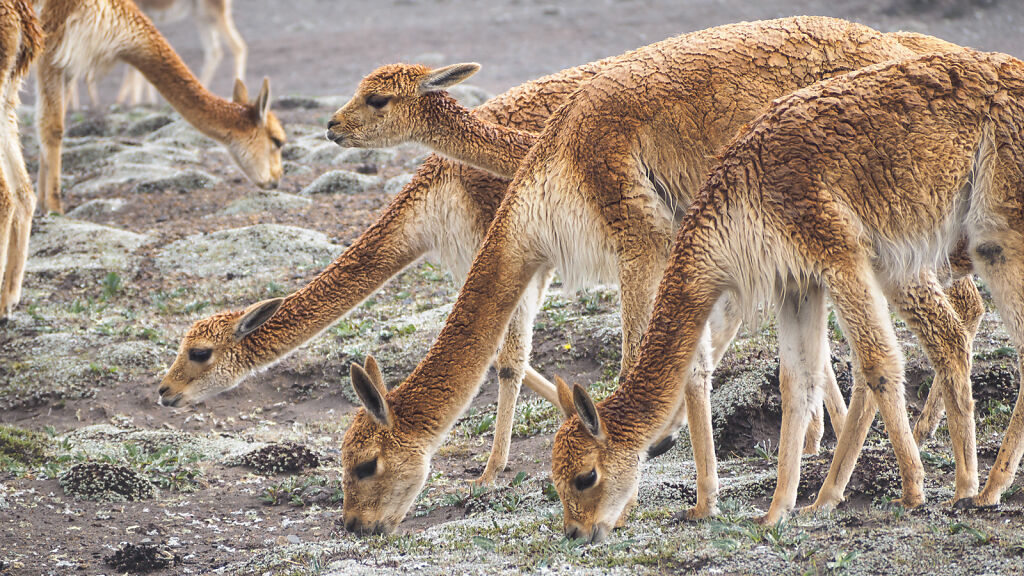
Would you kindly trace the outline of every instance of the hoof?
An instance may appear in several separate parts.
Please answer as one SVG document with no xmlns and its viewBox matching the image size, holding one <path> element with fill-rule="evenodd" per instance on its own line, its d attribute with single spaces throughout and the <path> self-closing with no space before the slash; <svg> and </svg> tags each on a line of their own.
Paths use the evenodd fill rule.
<svg viewBox="0 0 1024 576">
<path fill-rule="evenodd" d="M 669 521 L 673 524 L 678 524 L 686 522 L 692 522 L 704 519 L 718 514 L 718 509 L 709 507 L 703 508 L 694 505 L 694 507 L 681 511 L 673 515 Z"/>
<path fill-rule="evenodd" d="M 649 447 L 647 453 L 647 460 L 651 460 L 667 452 L 675 445 L 677 440 L 675 435 L 671 435 L 666 437 Z"/>
</svg>

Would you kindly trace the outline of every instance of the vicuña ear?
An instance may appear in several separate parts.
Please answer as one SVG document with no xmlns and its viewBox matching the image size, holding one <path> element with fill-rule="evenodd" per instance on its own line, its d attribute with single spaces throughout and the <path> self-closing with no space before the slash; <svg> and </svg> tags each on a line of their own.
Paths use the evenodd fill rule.
<svg viewBox="0 0 1024 576">
<path fill-rule="evenodd" d="M 239 340 L 250 334 L 257 329 L 272 317 L 284 302 L 284 298 L 275 298 L 253 304 L 245 310 L 241 318 L 237 321 L 234 334 L 235 338 Z"/>
<path fill-rule="evenodd" d="M 269 112 L 270 104 L 270 83 L 269 78 L 264 77 L 259 94 L 257 96 L 255 105 L 259 113 L 259 122 L 264 122 Z"/>
<path fill-rule="evenodd" d="M 577 383 L 573 389 L 573 404 L 580 419 L 586 430 L 598 441 L 603 441 L 605 437 L 596 406 L 584 388 Z"/>
<path fill-rule="evenodd" d="M 386 392 L 388 388 L 383 378 L 382 373 L 376 360 L 372 355 L 367 355 L 363 368 L 367 373 L 371 380 L 382 392 Z"/>
<path fill-rule="evenodd" d="M 425 94 L 431 92 L 442 90 L 460 83 L 474 74 L 480 69 L 480 65 L 476 63 L 460 63 L 439 68 L 431 71 L 421 78 L 418 87 L 419 94 Z"/>
<path fill-rule="evenodd" d="M 242 79 L 236 78 L 234 82 L 233 95 L 233 102 L 244 105 L 249 104 L 249 98 L 248 91 Z"/>
<path fill-rule="evenodd" d="M 388 406 L 382 388 L 378 388 L 369 373 L 357 363 L 352 362 L 350 370 L 352 385 L 355 392 L 369 415 L 380 424 L 386 427 L 390 427 L 390 419 Z"/>
<path fill-rule="evenodd" d="M 558 402 L 558 406 L 563 416 L 563 420 L 567 420 L 576 413 L 574 403 L 572 390 L 566 382 L 560 377 L 555 374 L 554 381 L 556 388 Z"/>
</svg>

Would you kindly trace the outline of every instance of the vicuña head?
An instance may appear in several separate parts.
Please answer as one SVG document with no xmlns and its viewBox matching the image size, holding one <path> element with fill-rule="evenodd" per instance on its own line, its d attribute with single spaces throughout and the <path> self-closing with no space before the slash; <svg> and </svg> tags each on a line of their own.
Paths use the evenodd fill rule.
<svg viewBox="0 0 1024 576">
<path fill-rule="evenodd" d="M 285 299 L 277 298 L 257 303 L 242 311 L 223 312 L 198 321 L 192 326 L 182 341 L 177 357 L 162 381 L 159 390 L 159 404 L 174 407 L 199 402 L 234 387 L 247 375 L 258 367 L 257 359 L 271 355 L 267 353 L 260 355 L 255 352 L 272 346 L 270 339 L 253 337 L 253 333 L 276 313 Z"/>
<path fill-rule="evenodd" d="M 367 356 L 364 368 L 353 362 L 351 369 L 352 385 L 364 408 L 357 410 L 343 440 L 342 452 L 343 466 L 343 488 L 346 496 L 343 509 L 344 526 L 349 532 L 368 533 L 392 533 L 402 520 L 428 478 L 431 449 L 428 436 L 405 429 L 394 415 L 387 399 L 387 390 L 379 368 L 372 356 Z"/>
<path fill-rule="evenodd" d="M 270 109 L 270 85 L 268 77 L 264 79 L 255 101 L 250 102 L 247 88 L 242 80 L 236 78 L 233 95 L 233 102 L 246 108 L 246 116 L 248 121 L 238 125 L 228 125 L 226 137 L 220 140 L 225 146 L 236 163 L 250 180 L 258 186 L 265 189 L 277 187 L 283 173 L 282 160 L 282 149 L 286 141 L 286 134 L 280 122 Z"/>
<path fill-rule="evenodd" d="M 598 542 L 604 540 L 614 527 L 622 525 L 634 503 L 639 484 L 639 469 L 632 450 L 615 450 L 610 446 L 615 441 L 607 432 L 596 405 L 583 387 L 577 384 L 571 388 L 556 376 L 559 400 L 563 411 L 568 417 L 556 434 L 554 448 L 560 452 L 553 457 L 552 478 L 563 504 L 565 534 L 567 538 Z M 624 461 L 616 456 L 629 456 Z"/>
<path fill-rule="evenodd" d="M 444 90 L 463 81 L 478 71 L 480 67 L 476 62 L 451 65 L 432 70 L 422 65 L 394 64 L 382 66 L 364 78 L 360 83 L 353 98 L 335 113 L 328 125 L 327 138 L 341 146 L 361 148 L 373 148 L 395 146 L 411 138 L 415 139 L 431 129 L 431 120 L 437 119 L 438 114 L 434 109 L 439 102 L 448 98 Z"/>
</svg>

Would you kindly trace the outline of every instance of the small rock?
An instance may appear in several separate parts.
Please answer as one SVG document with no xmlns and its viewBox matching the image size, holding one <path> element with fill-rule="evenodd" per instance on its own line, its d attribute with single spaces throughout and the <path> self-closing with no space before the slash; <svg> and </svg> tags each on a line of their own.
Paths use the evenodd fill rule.
<svg viewBox="0 0 1024 576">
<path fill-rule="evenodd" d="M 35 219 L 30 247 L 30 256 L 26 265 L 28 271 L 33 272 L 71 270 L 123 270 L 131 265 L 131 254 L 148 240 L 148 236 L 97 224 L 60 217 Z"/>
<path fill-rule="evenodd" d="M 146 141 L 157 141 L 174 146 L 188 148 L 209 148 L 216 144 L 213 140 L 203 135 L 194 127 L 184 120 L 177 120 L 162 127 L 145 138 Z"/>
<path fill-rule="evenodd" d="M 493 97 L 493 95 L 484 89 L 471 85 L 464 85 L 460 84 L 449 88 L 447 93 L 457 100 L 459 104 L 467 108 L 472 108 L 480 105 Z"/>
<path fill-rule="evenodd" d="M 76 171 L 93 167 L 117 152 L 121 151 L 124 147 L 117 143 L 112 141 L 99 141 L 85 144 L 65 149 L 62 154 L 62 161 L 64 169 L 68 171 Z"/>
<path fill-rule="evenodd" d="M 222 211 L 227 215 L 243 215 L 263 212 L 282 213 L 305 209 L 313 203 L 310 199 L 291 194 L 273 191 L 260 191 L 235 201 Z"/>
<path fill-rule="evenodd" d="M 136 544 L 124 543 L 114 554 L 105 556 L 103 561 L 113 568 L 122 572 L 142 573 L 170 567 L 181 563 L 181 558 L 166 547 L 148 543 Z"/>
<path fill-rule="evenodd" d="M 65 131 L 65 136 L 73 138 L 103 136 L 107 135 L 108 125 L 105 116 L 101 115 L 97 115 L 69 125 Z"/>
<path fill-rule="evenodd" d="M 316 99 L 303 97 L 283 97 L 276 100 L 272 103 L 272 108 L 278 110 L 312 109 L 318 108 L 320 105 Z"/>
<path fill-rule="evenodd" d="M 279 277 L 283 270 L 317 269 L 329 262 L 341 251 L 341 247 L 331 243 L 323 233 L 296 227 L 273 224 L 260 224 L 252 226 L 219 231 L 208 234 L 196 234 L 169 244 L 156 256 L 155 263 L 159 269 L 204 277 L 223 276 L 231 272 L 238 277 Z"/>
<path fill-rule="evenodd" d="M 86 202 L 67 213 L 67 217 L 84 220 L 91 220 L 101 218 L 107 218 L 122 208 L 127 202 L 121 198 L 98 198 Z"/>
<path fill-rule="evenodd" d="M 194 169 L 188 169 L 173 176 L 144 181 L 137 184 L 132 189 L 132 193 L 148 193 L 161 192 L 169 190 L 176 190 L 180 192 L 185 192 L 198 189 L 209 188 L 219 183 L 220 179 L 208 173 Z"/>
<path fill-rule="evenodd" d="M 341 170 L 334 170 L 323 174 L 300 192 L 304 195 L 341 193 L 350 194 L 356 194 L 361 193 L 377 183 L 378 179 L 349 171 Z"/>
<path fill-rule="evenodd" d="M 133 501 L 154 498 L 156 491 L 154 485 L 135 471 L 120 465 L 103 462 L 85 462 L 75 465 L 59 476 L 59 483 L 66 493 L 83 499 L 101 501 Z"/>
<path fill-rule="evenodd" d="M 174 122 L 174 118 L 164 113 L 153 113 L 131 123 L 125 130 L 126 135 L 134 137 L 139 137 L 147 135 L 156 131 Z"/>
<path fill-rule="evenodd" d="M 243 455 L 233 462 L 234 465 L 252 467 L 257 474 L 270 475 L 285 472 L 296 472 L 311 468 L 318 468 L 321 464 L 321 459 L 319 455 L 303 445 L 289 442 L 278 444 L 271 444 Z"/>
<path fill-rule="evenodd" d="M 407 173 L 395 176 L 387 180 L 384 186 L 385 193 L 392 196 L 398 194 L 407 184 L 413 180 L 415 174 Z"/>
<path fill-rule="evenodd" d="M 335 165 L 342 164 L 372 164 L 381 165 L 386 164 L 393 160 L 396 154 L 393 150 L 385 149 L 368 149 L 350 148 L 345 149 L 334 157 L 333 162 Z"/>
</svg>

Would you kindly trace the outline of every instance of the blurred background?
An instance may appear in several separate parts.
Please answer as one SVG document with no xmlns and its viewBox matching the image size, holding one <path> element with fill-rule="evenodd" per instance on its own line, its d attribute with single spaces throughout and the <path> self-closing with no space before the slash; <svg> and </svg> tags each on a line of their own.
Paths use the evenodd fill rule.
<svg viewBox="0 0 1024 576">
<path fill-rule="evenodd" d="M 461 61 L 478 61 L 484 67 L 471 82 L 494 93 L 545 74 L 618 53 L 684 32 L 740 21 L 799 15 L 826 15 L 854 20 L 886 32 L 903 29 L 930 34 L 958 44 L 1024 57 L 1024 3 L 1017 0 L 488 0 L 390 0 L 367 2 L 328 0 L 234 0 L 234 19 L 249 48 L 249 85 L 265 75 L 272 77 L 275 95 L 349 95 L 359 79 L 379 65 L 399 61 L 438 65 Z M 195 72 L 201 68 L 202 56 L 197 30 L 191 19 L 169 24 L 156 23 Z M 230 95 L 231 54 L 227 49 L 212 88 L 219 94 Z M 119 69 L 102 82 L 104 101 L 112 101 L 122 76 Z"/>
</svg>

